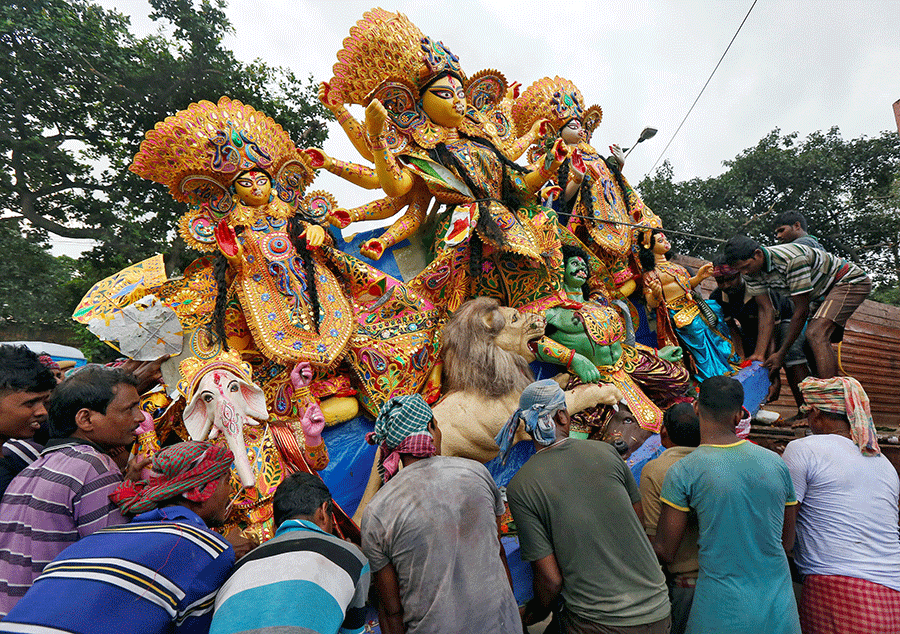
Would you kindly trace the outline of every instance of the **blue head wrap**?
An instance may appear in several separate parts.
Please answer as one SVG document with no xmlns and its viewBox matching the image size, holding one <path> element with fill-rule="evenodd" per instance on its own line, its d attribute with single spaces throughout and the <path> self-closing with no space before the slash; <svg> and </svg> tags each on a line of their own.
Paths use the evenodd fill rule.
<svg viewBox="0 0 900 634">
<path fill-rule="evenodd" d="M 495 441 L 499 447 L 501 463 L 505 464 L 519 424 L 524 422 L 526 432 L 540 445 L 549 446 L 556 441 L 556 425 L 553 417 L 558 411 L 566 409 L 565 393 L 552 378 L 531 383 L 523 392 L 520 398 L 519 407 L 513 414 L 496 437 Z"/>
</svg>

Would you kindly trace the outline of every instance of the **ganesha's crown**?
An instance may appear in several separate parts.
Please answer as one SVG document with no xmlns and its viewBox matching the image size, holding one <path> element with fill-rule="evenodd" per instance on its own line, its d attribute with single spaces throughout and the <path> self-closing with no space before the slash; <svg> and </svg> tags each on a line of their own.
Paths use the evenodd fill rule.
<svg viewBox="0 0 900 634">
<path fill-rule="evenodd" d="M 252 383 L 252 369 L 249 363 L 244 362 L 238 352 L 229 350 L 220 352 L 213 357 L 204 359 L 196 356 L 188 357 L 180 362 L 179 367 L 181 378 L 178 384 L 177 389 L 189 403 L 201 379 L 211 371 L 219 369 L 228 371 L 243 379 L 248 383 Z"/>
<path fill-rule="evenodd" d="M 168 186 L 171 194 L 177 201 L 198 204 L 209 203 L 212 189 L 218 194 L 227 189 L 240 173 L 253 169 L 265 170 L 275 181 L 293 181 L 294 189 L 302 190 L 313 180 L 314 172 L 306 156 L 298 152 L 288 133 L 271 118 L 249 106 L 223 96 L 216 105 L 206 100 L 196 103 L 156 124 L 147 134 L 129 170 L 143 177 Z"/>
<path fill-rule="evenodd" d="M 376 8 L 365 13 L 343 41 L 343 48 L 337 53 L 338 61 L 333 68 L 334 76 L 330 83 L 332 91 L 345 103 L 367 105 L 372 93 L 389 80 L 401 82 L 414 92 L 436 76 L 449 72 L 464 78 L 458 59 L 443 44 L 425 36 L 405 15 Z"/>
<path fill-rule="evenodd" d="M 582 94 L 575 84 L 567 79 L 557 76 L 553 78 L 545 77 L 533 83 L 517 99 L 512 108 L 512 114 L 519 135 L 525 134 L 538 119 L 546 118 L 556 133 L 572 118 L 578 119 L 585 130 L 588 140 L 602 118 L 602 109 L 596 105 L 585 109 Z"/>
</svg>

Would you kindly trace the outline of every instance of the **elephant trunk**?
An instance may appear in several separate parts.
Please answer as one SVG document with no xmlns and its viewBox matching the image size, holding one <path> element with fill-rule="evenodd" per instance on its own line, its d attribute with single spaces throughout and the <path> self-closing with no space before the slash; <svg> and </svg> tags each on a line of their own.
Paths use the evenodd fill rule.
<svg viewBox="0 0 900 634">
<path fill-rule="evenodd" d="M 234 456 L 234 466 L 240 478 L 242 485 L 246 488 L 253 488 L 256 483 L 256 477 L 250 464 L 243 433 L 243 425 L 247 422 L 244 416 L 239 414 L 231 402 L 225 400 L 220 402 L 215 414 L 216 418 L 215 425 L 224 435 L 227 443 Z"/>
</svg>

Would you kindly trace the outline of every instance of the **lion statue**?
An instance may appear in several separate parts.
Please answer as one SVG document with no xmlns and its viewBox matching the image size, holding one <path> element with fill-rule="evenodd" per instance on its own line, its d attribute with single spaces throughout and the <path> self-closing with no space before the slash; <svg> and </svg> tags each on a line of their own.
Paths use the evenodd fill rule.
<svg viewBox="0 0 900 634">
<path fill-rule="evenodd" d="M 494 439 L 509 418 L 517 408 L 521 392 L 535 379 L 528 364 L 535 359 L 536 344 L 544 336 L 545 320 L 538 314 L 523 314 L 512 308 L 500 306 L 496 300 L 483 297 L 469 300 L 457 310 L 442 330 L 443 353 L 443 397 L 433 408 L 435 418 L 442 435 L 442 455 L 467 457 L 485 463 L 496 457 L 499 451 Z M 623 398 L 618 389 L 609 385 L 588 384 L 566 391 L 567 409 L 573 414 L 601 404 L 614 405 Z M 563 388 L 568 381 L 569 376 L 561 373 L 556 379 Z M 515 442 L 527 439 L 524 430 L 520 428 Z"/>
</svg>

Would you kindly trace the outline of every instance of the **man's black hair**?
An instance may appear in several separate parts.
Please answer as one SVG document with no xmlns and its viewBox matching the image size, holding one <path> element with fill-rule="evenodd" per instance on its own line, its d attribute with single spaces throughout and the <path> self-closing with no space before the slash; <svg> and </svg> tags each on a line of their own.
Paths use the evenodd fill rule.
<svg viewBox="0 0 900 634">
<path fill-rule="evenodd" d="M 48 405 L 51 438 L 65 438 L 70 436 L 78 429 L 75 417 L 78 411 L 85 408 L 105 415 L 109 403 L 115 398 L 118 385 L 126 384 L 137 387 L 138 381 L 132 374 L 116 369 L 95 365 L 87 365 L 56 387 L 51 395 Z"/>
<path fill-rule="evenodd" d="M 672 443 L 679 446 L 694 447 L 699 446 L 701 441 L 699 420 L 691 403 L 677 403 L 664 412 L 663 424 Z"/>
<path fill-rule="evenodd" d="M 43 392 L 53 390 L 57 383 L 52 371 L 40 362 L 38 355 L 25 346 L 21 345 L 0 345 L 0 392 L 7 391 Z"/>
<path fill-rule="evenodd" d="M 792 225 L 799 222 L 800 226 L 803 231 L 807 231 L 807 221 L 803 214 L 795 210 L 790 210 L 779 213 L 774 219 L 773 224 L 776 229 L 781 226 L 786 225 Z"/>
<path fill-rule="evenodd" d="M 277 488 L 273 498 L 273 518 L 276 528 L 285 521 L 298 518 L 309 519 L 313 517 L 317 509 L 327 502 L 327 509 L 330 514 L 333 506 L 332 497 L 328 488 L 319 476 L 309 473 L 302 472 L 293 474 L 284 480 Z"/>
<path fill-rule="evenodd" d="M 724 247 L 724 257 L 727 264 L 733 266 L 739 261 L 746 260 L 752 258 L 757 250 L 761 249 L 761 245 L 754 240 L 744 235 L 739 234 L 731 237 L 726 243 Z"/>
<path fill-rule="evenodd" d="M 741 382 L 726 376 L 714 376 L 703 381 L 700 386 L 698 398 L 699 406 L 717 422 L 726 424 L 737 413 L 741 411 L 744 398 L 744 390 Z"/>
</svg>

